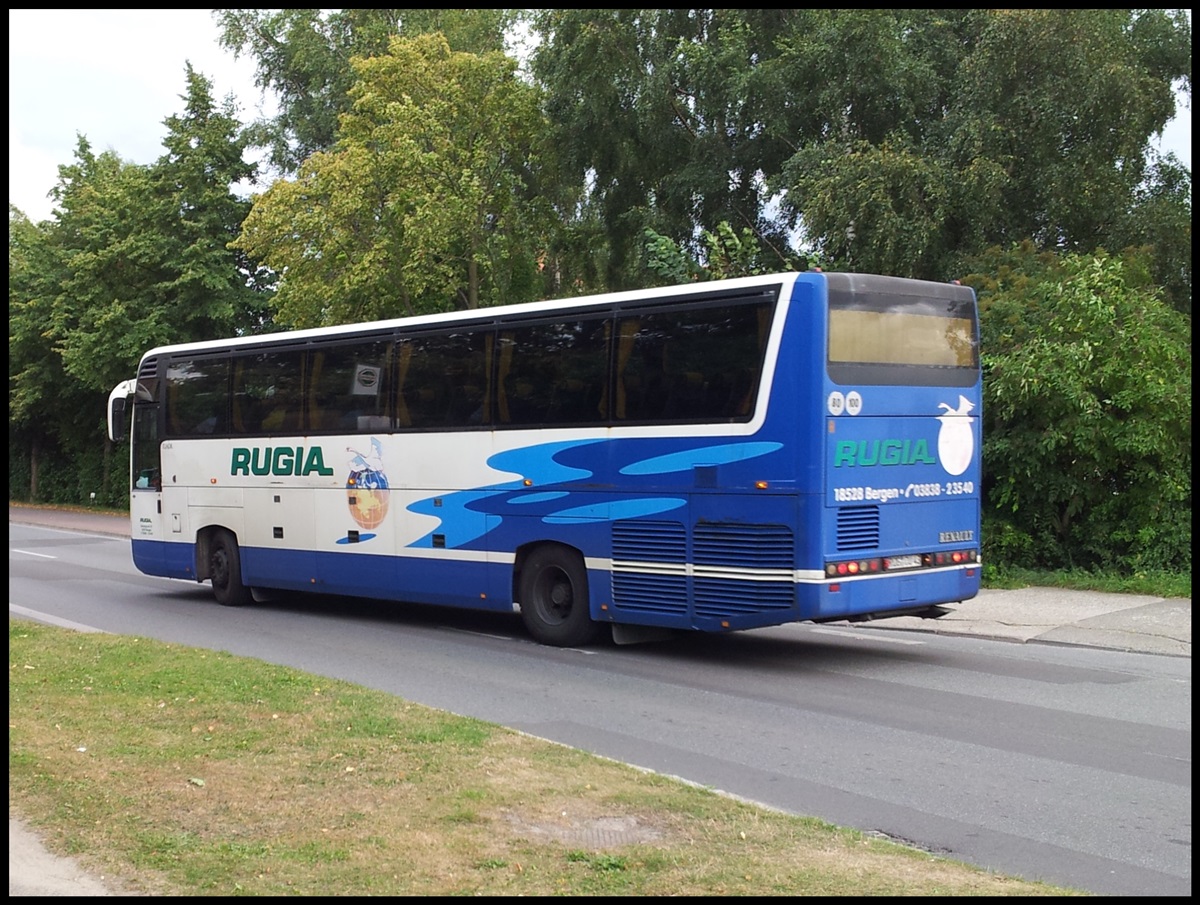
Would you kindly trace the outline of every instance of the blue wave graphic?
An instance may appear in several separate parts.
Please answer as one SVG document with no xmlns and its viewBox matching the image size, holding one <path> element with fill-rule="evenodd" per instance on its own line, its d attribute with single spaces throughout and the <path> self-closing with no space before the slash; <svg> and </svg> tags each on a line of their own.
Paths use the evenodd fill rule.
<svg viewBox="0 0 1200 905">
<path fill-rule="evenodd" d="M 434 533 L 442 536 L 446 548 L 462 547 L 497 529 L 509 515 L 540 517 L 545 524 L 576 525 L 641 517 L 671 511 L 687 505 L 685 497 L 642 497 L 619 488 L 610 480 L 600 479 L 625 458 L 630 458 L 648 442 L 661 448 L 661 441 L 637 439 L 617 442 L 599 438 L 576 441 L 564 441 L 505 451 L 492 456 L 487 463 L 492 469 L 517 476 L 512 480 L 424 499 L 409 505 L 409 511 L 438 518 L 439 526 L 409 546 L 432 548 Z M 635 460 L 619 468 L 619 474 L 634 478 L 684 472 L 700 465 L 725 465 L 767 455 L 783 448 L 779 442 L 720 442 L 707 446 Z M 584 501 L 588 503 L 557 508 L 558 501 Z"/>
<path fill-rule="evenodd" d="M 487 533 L 487 525 L 484 513 L 469 508 L 471 504 L 493 497 L 505 490 L 486 490 L 456 492 L 415 502 L 407 507 L 410 511 L 439 518 L 441 523 L 439 527 L 407 546 L 429 548 L 433 546 L 433 537 L 435 533 L 443 535 L 445 546 L 451 548 L 462 546 Z M 441 501 L 441 505 L 435 507 L 435 499 Z"/>
<path fill-rule="evenodd" d="M 686 504 L 686 500 L 677 498 L 659 498 L 653 499 L 615 500 L 608 502 L 562 510 L 543 517 L 542 521 L 548 524 L 574 524 L 584 521 L 597 522 L 633 518 L 669 511 L 680 507 Z"/>
<path fill-rule="evenodd" d="M 740 443 L 701 447 L 695 449 L 659 456 L 632 463 L 620 469 L 620 474 L 635 475 L 663 474 L 689 470 L 698 465 L 721 465 L 766 455 L 782 448 L 782 444 L 777 442 L 767 442 Z"/>
<path fill-rule="evenodd" d="M 512 472 L 532 481 L 534 485 L 540 487 L 545 485 L 585 479 L 594 475 L 591 470 L 565 465 L 555 460 L 554 456 L 561 451 L 578 449 L 605 441 L 599 440 L 569 441 L 511 450 L 493 456 L 487 461 L 490 467 L 499 471 Z"/>
<path fill-rule="evenodd" d="M 547 492 L 527 494 L 522 494 L 507 501 L 510 505 L 523 505 L 547 502 L 558 499 L 570 496 L 567 491 L 558 491 L 556 492 Z"/>
</svg>

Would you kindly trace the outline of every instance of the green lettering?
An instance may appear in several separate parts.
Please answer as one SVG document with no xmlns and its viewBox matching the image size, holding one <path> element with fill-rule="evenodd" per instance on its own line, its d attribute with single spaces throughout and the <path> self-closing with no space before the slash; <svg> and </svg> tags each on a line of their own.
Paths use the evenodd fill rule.
<svg viewBox="0 0 1200 905">
<path fill-rule="evenodd" d="M 895 440 L 887 440 L 882 443 L 883 452 L 879 459 L 879 464 L 884 465 L 896 465 L 901 463 L 901 453 L 900 442 Z"/>
<path fill-rule="evenodd" d="M 256 448 L 253 451 L 251 465 L 251 472 L 255 475 L 267 475 L 270 473 L 271 457 L 271 448 L 262 449 Z M 262 453 L 261 462 L 260 459 L 260 453 Z"/>
<path fill-rule="evenodd" d="M 231 469 L 231 475 L 235 475 L 239 474 L 248 475 L 251 452 L 248 448 L 234 448 L 232 452 Z"/>
<path fill-rule="evenodd" d="M 325 476 L 330 476 L 334 474 L 333 469 L 326 467 L 323 458 L 322 448 L 318 446 L 312 448 L 309 452 L 304 464 L 303 471 L 304 476 L 315 472 L 316 473 Z"/>
<path fill-rule="evenodd" d="M 278 476 L 284 476 L 291 475 L 295 464 L 295 460 L 291 449 L 286 447 L 281 447 L 274 450 L 271 461 L 271 473 Z"/>
<path fill-rule="evenodd" d="M 907 440 L 887 439 L 889 440 L 837 441 L 833 457 L 833 467 L 884 466 L 923 464 L 936 464 L 937 460 L 930 452 L 927 439 Z"/>
</svg>

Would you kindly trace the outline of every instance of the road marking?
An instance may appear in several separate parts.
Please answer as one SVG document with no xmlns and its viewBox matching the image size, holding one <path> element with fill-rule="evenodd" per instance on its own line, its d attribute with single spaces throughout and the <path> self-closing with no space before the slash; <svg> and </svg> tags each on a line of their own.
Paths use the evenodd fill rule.
<svg viewBox="0 0 1200 905">
<path fill-rule="evenodd" d="M 489 638 L 506 641 L 514 641 L 525 644 L 533 644 L 532 639 L 527 639 L 510 636 L 499 635 L 485 632 L 453 628 L 452 631 L 475 636 Z M 599 652 L 591 650 L 567 647 L 558 649 L 589 655 L 595 655 Z"/>
<path fill-rule="evenodd" d="M 9 608 L 10 613 L 22 616 L 40 622 L 87 633 L 107 633 L 102 629 L 64 619 L 14 604 L 10 603 Z"/>
<path fill-rule="evenodd" d="M 901 645 L 921 645 L 927 642 L 919 640 L 899 638 L 883 632 L 876 632 L 864 633 L 841 629 L 813 627 L 809 631 L 819 634 L 827 634 L 836 636 L 883 642 Z"/>
<path fill-rule="evenodd" d="M 14 548 L 10 549 L 10 553 L 19 553 L 42 558 L 53 559 L 57 559 L 58 557 L 46 554 Z"/>
</svg>

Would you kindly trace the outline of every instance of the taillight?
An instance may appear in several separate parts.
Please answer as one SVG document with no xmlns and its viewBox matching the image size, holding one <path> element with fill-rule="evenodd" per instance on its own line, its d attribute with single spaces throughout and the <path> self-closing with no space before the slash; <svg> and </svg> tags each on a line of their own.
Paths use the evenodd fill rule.
<svg viewBox="0 0 1200 905">
<path fill-rule="evenodd" d="M 825 570 L 827 577 L 845 577 L 869 574 L 926 569 L 957 565 L 973 564 L 978 562 L 978 552 L 973 549 L 916 554 L 902 554 L 880 558 L 845 560 L 826 563 Z"/>
<path fill-rule="evenodd" d="M 826 572 L 827 577 L 848 576 L 875 573 L 880 573 L 883 569 L 882 560 L 877 558 L 871 559 L 851 560 L 827 563 Z"/>
</svg>

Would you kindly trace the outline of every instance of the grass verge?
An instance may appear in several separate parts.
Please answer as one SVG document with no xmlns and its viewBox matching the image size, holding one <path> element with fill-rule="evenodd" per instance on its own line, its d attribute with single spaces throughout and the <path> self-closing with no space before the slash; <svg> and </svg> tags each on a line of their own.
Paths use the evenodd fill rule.
<svg viewBox="0 0 1200 905">
<path fill-rule="evenodd" d="M 1012 879 L 815 820 L 780 813 L 477 720 L 451 715 L 365 688 L 230 654 L 123 636 L 84 634 L 10 618 L 10 811 L 40 830 L 50 846 L 137 893 L 163 895 L 1069 895 L 1074 891 Z"/>
<path fill-rule="evenodd" d="M 1141 572 L 1130 574 L 1103 573 L 1077 569 L 1053 571 L 1035 570 L 1011 566 L 995 566 L 984 564 L 983 587 L 995 589 L 1017 589 L 1027 587 L 1041 587 L 1107 593 L 1123 593 L 1168 598 L 1192 599 L 1191 573 L 1153 572 Z"/>
</svg>

